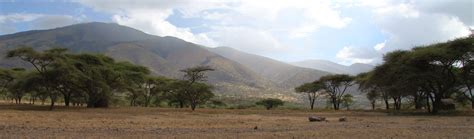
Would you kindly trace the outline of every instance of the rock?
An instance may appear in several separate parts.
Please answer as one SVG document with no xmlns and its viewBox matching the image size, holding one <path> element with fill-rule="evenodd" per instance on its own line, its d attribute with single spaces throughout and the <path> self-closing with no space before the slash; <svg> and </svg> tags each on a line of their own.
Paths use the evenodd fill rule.
<svg viewBox="0 0 474 139">
<path fill-rule="evenodd" d="M 325 121 L 325 117 L 313 116 L 309 116 L 308 118 L 310 122 L 316 122 L 317 121 L 318 122 Z"/>
<path fill-rule="evenodd" d="M 259 128 L 256 126 L 255 125 L 254 130 L 257 130 Z"/>
<path fill-rule="evenodd" d="M 346 122 L 347 120 L 347 118 L 345 117 L 341 117 L 340 119 L 339 117 L 339 122 Z"/>
</svg>

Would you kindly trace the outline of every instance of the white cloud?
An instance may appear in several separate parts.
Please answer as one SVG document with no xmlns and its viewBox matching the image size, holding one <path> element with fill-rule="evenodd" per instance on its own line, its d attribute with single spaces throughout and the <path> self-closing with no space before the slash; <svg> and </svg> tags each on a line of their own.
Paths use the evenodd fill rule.
<svg viewBox="0 0 474 139">
<path fill-rule="evenodd" d="M 471 25 L 470 26 L 474 25 L 474 14 L 473 16 L 474 10 L 474 1 L 470 0 L 417 0 L 419 1 L 414 1 L 415 4 L 418 9 L 423 12 L 429 13 L 442 14 L 458 17 L 460 21 L 467 25 Z"/>
<path fill-rule="evenodd" d="M 380 61 L 379 57 L 383 54 L 379 52 L 374 49 L 369 49 L 362 47 L 346 46 L 337 53 L 336 56 L 338 59 L 342 60 L 342 63 L 345 64 L 361 63 L 370 64 L 374 64 Z"/>
<path fill-rule="evenodd" d="M 0 23 L 7 23 L 24 22 L 31 21 L 36 19 L 44 15 L 40 14 L 36 14 L 22 13 L 11 13 L 13 14 L 0 15 Z"/>
<path fill-rule="evenodd" d="M 208 1 L 200 3 L 196 3 L 196 1 L 190 1 L 186 0 L 178 1 L 164 1 L 148 0 L 142 1 L 116 0 L 105 0 L 101 1 L 89 0 L 80 0 L 81 3 L 94 8 L 99 11 L 109 12 L 113 14 L 112 20 L 119 24 L 129 26 L 138 29 L 147 33 L 162 36 L 172 36 L 180 38 L 187 41 L 212 47 L 216 46 L 216 42 L 212 40 L 205 34 L 193 34 L 190 28 L 178 27 L 167 21 L 167 18 L 175 12 L 172 10 L 179 10 L 188 17 L 191 17 L 205 9 L 211 8 L 217 6 L 217 2 Z"/>
<path fill-rule="evenodd" d="M 374 47 L 374 48 L 376 51 L 380 51 L 385 47 L 386 43 L 386 41 L 384 41 L 384 42 L 376 44 Z"/>
<path fill-rule="evenodd" d="M 45 14 L 25 13 L 14 13 L 10 14 L 0 15 L 0 34 L 7 34 L 14 33 L 18 31 L 16 27 L 15 26 L 16 23 L 24 23 L 28 22 L 31 23 L 30 29 L 48 29 L 65 26 L 81 22 L 81 18 L 75 18 L 71 16 L 67 15 L 49 15 Z"/>
<path fill-rule="evenodd" d="M 279 46 L 257 46 L 263 48 L 256 48 L 255 45 L 247 46 L 240 46 L 242 41 L 229 41 L 233 36 L 228 35 L 216 37 L 216 34 L 230 34 L 233 32 L 222 32 L 225 31 L 234 31 L 236 30 L 223 29 L 218 27 L 224 26 L 234 28 L 246 28 L 250 30 L 255 30 L 256 35 L 252 36 L 262 38 L 251 38 L 254 40 L 261 40 L 267 45 L 282 45 L 275 43 L 269 43 L 274 37 L 269 37 L 276 33 L 285 34 L 292 38 L 299 38 L 308 36 L 311 33 L 322 27 L 341 28 L 345 27 L 351 20 L 346 17 L 342 17 L 339 12 L 335 9 L 332 2 L 328 0 L 312 1 L 314 0 L 299 0 L 295 1 L 279 0 L 266 1 L 244 0 L 221 1 L 217 0 L 191 1 L 193 0 L 167 1 L 144 0 L 140 2 L 124 0 L 113 1 L 109 0 L 96 1 L 90 0 L 80 0 L 79 2 L 100 11 L 104 11 L 113 14 L 113 20 L 119 24 L 130 26 L 151 34 L 162 36 L 174 36 L 192 42 L 202 44 L 207 46 L 226 45 L 233 47 L 247 47 L 250 52 L 255 53 L 260 49 Z M 197 34 L 193 33 L 189 27 L 178 27 L 170 22 L 166 19 L 176 13 L 177 11 L 184 15 L 180 18 L 196 18 L 204 20 L 218 21 L 209 25 L 210 31 Z M 281 14 L 285 11 L 293 11 L 297 13 L 291 15 L 291 18 L 298 19 L 288 23 L 290 17 Z M 213 38 L 208 36 L 214 34 Z M 266 35 L 261 35 L 264 31 Z"/>
<path fill-rule="evenodd" d="M 244 51 L 256 54 L 266 55 L 279 51 L 285 47 L 271 34 L 262 30 L 256 30 L 251 28 L 239 27 L 214 27 L 212 32 L 208 32 L 209 36 L 215 40 L 219 40 L 219 46 L 226 46 L 235 48 Z"/>
<path fill-rule="evenodd" d="M 42 16 L 43 15 L 38 14 L 34 14 L 16 13 L 12 13 L 14 14 L 10 14 L 0 15 L 0 35 L 4 34 L 8 34 L 17 32 L 17 30 L 14 24 L 20 22 L 26 22 L 34 20 Z"/>
<path fill-rule="evenodd" d="M 387 35 L 388 39 L 385 47 L 387 51 L 399 49 L 409 49 L 418 45 L 423 45 L 443 41 L 469 35 L 468 26 L 461 22 L 458 17 L 442 14 L 425 13 L 419 12 L 415 9 L 408 9 L 407 11 L 416 11 L 408 14 L 402 10 L 390 10 L 386 12 L 380 13 L 375 13 L 375 22 L 380 29 Z M 408 7 L 414 8 L 414 6 L 410 6 Z"/>
<path fill-rule="evenodd" d="M 368 1 L 360 1 L 356 2 L 358 6 L 367 7 L 372 9 L 374 22 L 379 29 L 387 36 L 385 41 L 374 46 L 375 52 L 372 50 L 366 50 L 371 53 L 384 53 L 395 50 L 402 49 L 410 49 L 416 46 L 431 44 L 469 35 L 469 27 L 472 22 L 472 7 L 466 6 L 464 5 L 472 5 L 472 1 L 467 1 L 463 0 L 457 1 L 412 1 L 404 2 L 387 0 L 377 1 L 379 0 L 366 3 Z M 380 62 L 382 55 L 380 54 L 376 57 L 368 57 L 365 54 L 371 55 L 365 52 L 361 52 L 353 47 L 345 47 L 337 53 L 337 57 L 345 62 Z"/>
</svg>

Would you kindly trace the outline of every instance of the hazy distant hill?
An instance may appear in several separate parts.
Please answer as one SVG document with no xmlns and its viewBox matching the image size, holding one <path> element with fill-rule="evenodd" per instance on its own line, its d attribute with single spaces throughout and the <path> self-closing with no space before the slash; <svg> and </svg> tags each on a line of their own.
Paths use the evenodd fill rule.
<svg viewBox="0 0 474 139">
<path fill-rule="evenodd" d="M 359 73 L 366 72 L 371 70 L 375 67 L 372 65 L 359 63 L 355 63 L 349 66 L 347 66 L 335 63 L 330 61 L 324 60 L 306 60 L 304 61 L 289 63 L 296 66 L 309 68 L 314 69 L 331 72 L 333 73 L 344 74 L 348 74 L 355 75 Z"/>
<path fill-rule="evenodd" d="M 197 65 L 209 65 L 217 70 L 209 73 L 209 82 L 217 86 L 218 91 L 227 91 L 220 93 L 247 91 L 241 93 L 263 92 L 261 89 L 274 88 L 274 85 L 247 67 L 212 52 L 199 45 L 195 44 L 173 37 L 160 37 L 147 34 L 132 28 L 110 23 L 90 23 L 78 24 L 54 29 L 22 32 L 8 35 L 0 36 L 0 50 L 2 58 L 0 60 L 0 66 L 4 67 L 25 66 L 29 65 L 17 60 L 5 59 L 3 58 L 7 50 L 16 48 L 20 45 L 30 46 L 41 51 L 53 47 L 62 47 L 67 48 L 73 52 L 102 53 L 113 57 L 118 60 L 124 61 L 128 61 L 148 67 L 152 70 L 154 74 L 175 78 L 179 78 L 183 75 L 178 70 Z"/>
<path fill-rule="evenodd" d="M 319 79 L 321 76 L 331 74 L 327 72 L 306 68 L 299 67 L 265 57 L 247 53 L 228 47 L 218 47 L 216 48 L 209 48 L 209 50 L 232 60 L 236 61 L 241 64 L 246 66 L 250 69 L 261 75 L 265 78 L 277 84 L 278 86 L 286 88 L 293 88 L 304 83 L 313 81 Z"/>
</svg>

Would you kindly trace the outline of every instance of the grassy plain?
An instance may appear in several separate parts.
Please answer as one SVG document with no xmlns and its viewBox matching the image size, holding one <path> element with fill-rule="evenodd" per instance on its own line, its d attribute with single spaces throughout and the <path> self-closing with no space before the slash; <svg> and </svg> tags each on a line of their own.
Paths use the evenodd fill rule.
<svg viewBox="0 0 474 139">
<path fill-rule="evenodd" d="M 250 109 L 198 109 L 193 112 L 188 109 L 162 108 L 140 108 L 130 107 L 101 109 L 69 108 L 60 107 L 53 111 L 48 111 L 46 106 L 40 106 L 0 104 L 0 137 L 21 137 L 67 137 L 75 137 L 108 138 L 112 137 L 139 138 L 474 138 L 474 119 L 473 112 L 469 111 L 452 115 L 437 115 L 439 116 L 404 114 L 390 114 L 386 112 L 351 111 L 342 111 L 276 110 Z M 308 122 L 307 116 L 314 115 L 327 117 L 328 122 Z M 339 117 L 346 117 L 348 122 L 338 122 Z"/>
</svg>

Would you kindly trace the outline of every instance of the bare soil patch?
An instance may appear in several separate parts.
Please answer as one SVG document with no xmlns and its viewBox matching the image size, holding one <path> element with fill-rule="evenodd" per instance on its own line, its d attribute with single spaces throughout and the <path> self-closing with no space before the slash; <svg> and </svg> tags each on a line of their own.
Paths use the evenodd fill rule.
<svg viewBox="0 0 474 139">
<path fill-rule="evenodd" d="M 341 111 L 309 111 L 287 110 L 240 110 L 218 109 L 198 109 L 193 112 L 187 109 L 161 108 L 138 108 L 132 107 L 100 109 L 72 108 L 59 108 L 54 111 L 47 111 L 47 106 L 16 106 L 1 104 L 0 109 L 0 136 L 5 137 L 81 137 L 104 138 L 119 137 L 134 138 L 138 137 L 161 138 L 474 138 L 474 117 L 469 115 L 461 116 L 439 116 L 419 115 L 415 116 L 401 115 L 391 115 L 381 112 Z M 315 115 L 326 117 L 329 122 L 308 122 L 308 116 Z M 339 122 L 339 117 L 346 117 L 347 121 Z"/>
</svg>

